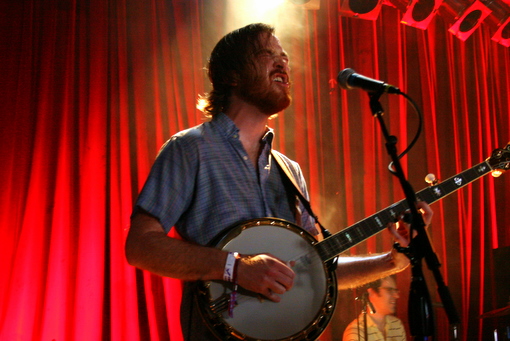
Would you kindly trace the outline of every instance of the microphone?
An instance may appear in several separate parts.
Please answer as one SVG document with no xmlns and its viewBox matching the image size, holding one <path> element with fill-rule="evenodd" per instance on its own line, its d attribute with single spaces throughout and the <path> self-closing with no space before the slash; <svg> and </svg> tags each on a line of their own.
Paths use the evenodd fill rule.
<svg viewBox="0 0 510 341">
<path fill-rule="evenodd" d="M 372 314 L 375 314 L 376 312 L 375 308 L 369 298 L 369 296 L 367 292 L 366 292 L 361 296 L 359 296 L 354 299 L 357 300 L 361 300 L 363 305 L 368 305 Z"/>
<path fill-rule="evenodd" d="M 360 88 L 366 91 L 375 93 L 380 92 L 385 92 L 393 94 L 401 94 L 400 89 L 396 87 L 379 80 L 376 80 L 362 75 L 357 73 L 353 69 L 347 68 L 339 73 L 337 77 L 337 81 L 342 88 L 348 90 L 356 88 Z"/>
</svg>

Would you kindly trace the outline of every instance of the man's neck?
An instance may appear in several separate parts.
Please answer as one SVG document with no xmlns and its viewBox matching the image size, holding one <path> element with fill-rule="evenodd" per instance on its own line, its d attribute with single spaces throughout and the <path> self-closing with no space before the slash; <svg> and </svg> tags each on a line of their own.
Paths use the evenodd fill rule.
<svg viewBox="0 0 510 341">
<path fill-rule="evenodd" d="M 263 113 L 255 106 L 246 102 L 235 96 L 232 96 L 228 109 L 225 113 L 237 126 L 242 134 L 250 141 L 259 141 L 261 137 L 265 134 L 268 121 L 270 115 Z"/>
<path fill-rule="evenodd" d="M 239 137 L 250 159 L 256 168 L 256 166 L 261 146 L 260 142 L 267 130 L 267 126 L 269 115 L 261 112 L 258 108 L 243 101 L 237 99 L 232 101 L 228 109 L 225 113 L 236 125 L 239 130 Z"/>
<path fill-rule="evenodd" d="M 375 314 L 369 314 L 370 317 L 381 332 L 384 336 L 385 335 L 385 331 L 386 315 L 380 314 L 376 312 Z"/>
</svg>

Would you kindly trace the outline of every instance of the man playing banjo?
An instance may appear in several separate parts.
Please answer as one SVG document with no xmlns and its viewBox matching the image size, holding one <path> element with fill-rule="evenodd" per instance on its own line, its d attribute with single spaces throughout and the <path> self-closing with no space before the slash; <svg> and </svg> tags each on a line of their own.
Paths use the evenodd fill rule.
<svg viewBox="0 0 510 341">
<path fill-rule="evenodd" d="M 288 192 L 271 152 L 274 131 L 267 126 L 268 119 L 288 107 L 290 103 L 289 57 L 274 34 L 274 29 L 264 24 L 253 24 L 231 32 L 221 39 L 212 51 L 208 65 L 208 75 L 212 84 L 212 91 L 203 98 L 205 102 L 204 111 L 210 120 L 196 127 L 177 133 L 162 148 L 136 203 L 126 244 L 126 257 L 130 264 L 153 273 L 186 281 L 181 310 L 181 323 L 185 340 L 212 340 L 217 339 L 203 321 L 194 304 L 190 284 L 196 281 L 218 281 L 233 282 L 241 288 L 259 295 L 277 305 L 295 285 L 295 274 L 292 263 L 264 252 L 252 254 L 230 252 L 209 245 L 212 239 L 225 230 L 243 221 L 264 217 L 280 218 L 299 226 L 318 239 L 322 238 L 314 221 L 301 202 L 296 206 L 295 195 Z M 355 287 L 402 270 L 408 265 L 407 257 L 393 250 L 387 253 L 362 257 L 339 257 L 337 269 L 339 288 Z M 280 154 L 302 192 L 308 197 L 305 181 L 297 163 Z M 426 224 L 430 222 L 432 212 L 426 204 L 420 203 Z M 173 226 L 184 240 L 172 238 L 166 235 Z M 393 230 L 395 236 L 404 247 L 408 243 Z"/>
</svg>

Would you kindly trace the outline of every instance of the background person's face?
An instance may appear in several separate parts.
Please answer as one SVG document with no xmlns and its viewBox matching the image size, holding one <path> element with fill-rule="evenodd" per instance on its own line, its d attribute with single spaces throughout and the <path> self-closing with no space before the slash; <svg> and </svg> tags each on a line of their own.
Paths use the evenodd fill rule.
<svg viewBox="0 0 510 341">
<path fill-rule="evenodd" d="M 372 289 L 369 289 L 369 298 L 374 306 L 377 313 L 381 313 L 385 315 L 394 314 L 396 310 L 396 302 L 399 297 L 398 289 L 397 288 L 394 279 L 390 278 L 387 278 L 382 281 L 378 292 Z"/>
</svg>

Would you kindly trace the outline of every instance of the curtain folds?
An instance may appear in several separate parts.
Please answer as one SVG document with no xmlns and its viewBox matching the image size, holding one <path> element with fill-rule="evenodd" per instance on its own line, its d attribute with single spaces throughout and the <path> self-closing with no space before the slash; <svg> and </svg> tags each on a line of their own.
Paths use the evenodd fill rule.
<svg viewBox="0 0 510 341">
<path fill-rule="evenodd" d="M 202 123 L 201 113 L 195 108 L 198 95 L 210 90 L 203 67 L 215 42 L 231 29 L 225 15 L 228 2 L 164 0 L 2 1 L 0 13 L 0 162 L 0 241 L 0 340 L 181 340 L 178 321 L 181 283 L 128 267 L 123 251 L 132 206 L 161 145 L 175 132 Z M 340 17 L 338 0 L 322 0 L 320 9 L 312 12 L 297 8 L 284 12 L 295 19 L 291 30 L 271 21 L 291 59 L 293 104 L 270 123 L 277 131 L 275 147 L 300 163 L 307 179 L 314 209 L 331 233 L 341 230 L 403 198 L 397 179 L 387 171 L 389 160 L 379 124 L 370 111 L 367 94 L 360 90 L 345 91 L 335 86 L 337 73 L 348 66 L 362 74 L 392 83 L 413 98 L 423 112 L 423 129 L 419 141 L 401 163 L 415 191 L 425 188 L 424 176 L 432 172 L 442 181 L 479 163 L 510 141 L 510 49 L 491 41 L 491 30 L 483 24 L 465 43 L 448 33 L 448 23 L 438 16 L 425 32 L 400 24 L 401 11 L 386 5 L 376 21 Z M 509 266 L 494 263 L 494 250 L 510 247 L 509 173 L 497 178 L 486 176 L 432 206 L 435 214 L 429 233 L 461 320 L 462 340 L 482 340 L 497 324 L 497 319 L 479 319 L 482 313 L 502 307 L 495 275 Z M 413 138 L 419 123 L 415 111 L 402 96 L 386 95 L 380 97 L 388 130 L 398 138 L 398 148 L 401 152 Z M 337 311 L 323 339 L 340 340 L 344 328 L 357 314 L 352 292 L 340 292 Z M 449 326 L 431 275 L 426 274 L 434 304 L 438 340 L 448 340 Z M 389 234 L 383 232 L 352 248 L 348 254 L 383 252 L 393 245 Z M 397 314 L 406 322 L 410 270 L 396 276 L 402 293 Z"/>
</svg>

